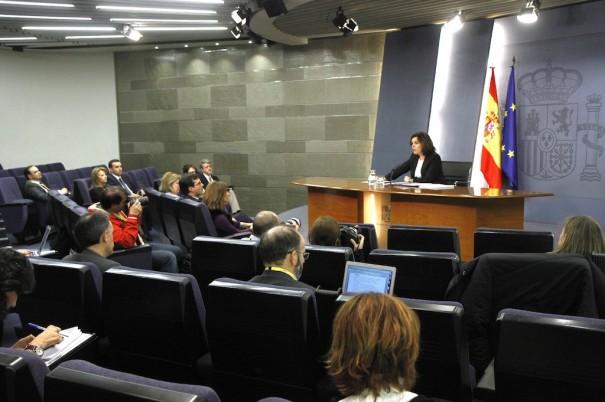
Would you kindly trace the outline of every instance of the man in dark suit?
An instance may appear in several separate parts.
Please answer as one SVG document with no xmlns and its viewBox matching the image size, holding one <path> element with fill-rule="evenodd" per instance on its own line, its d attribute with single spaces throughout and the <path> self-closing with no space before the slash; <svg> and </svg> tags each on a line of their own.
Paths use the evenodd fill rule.
<svg viewBox="0 0 605 402">
<path fill-rule="evenodd" d="M 109 174 L 107 178 L 107 186 L 119 186 L 123 188 L 126 192 L 129 197 L 138 198 L 145 195 L 144 189 L 137 189 L 135 186 L 126 176 L 122 177 L 123 169 L 121 161 L 117 159 L 113 159 L 108 162 L 108 166 Z"/>
<path fill-rule="evenodd" d="M 36 201 L 41 201 L 45 202 L 48 201 L 48 194 L 50 190 L 42 181 L 42 173 L 35 165 L 29 165 L 24 170 L 24 175 L 27 180 L 24 187 L 24 196 L 29 199 Z M 67 188 L 63 188 L 57 191 L 61 194 L 68 194 L 69 192 Z"/>
<path fill-rule="evenodd" d="M 82 249 L 81 253 L 68 255 L 62 260 L 78 262 L 89 262 L 95 264 L 102 273 L 113 267 L 120 266 L 120 263 L 107 259 L 114 252 L 113 231 L 113 226 L 110 222 L 107 214 L 100 212 L 94 212 L 88 213 L 80 217 L 74 228 L 74 235 L 79 245 Z"/>
<path fill-rule="evenodd" d="M 183 198 L 199 202 L 201 202 L 201 198 L 203 194 L 204 187 L 198 175 L 194 173 L 190 173 L 184 175 L 180 177 L 179 183 L 181 191 Z"/>
<path fill-rule="evenodd" d="M 308 255 L 305 251 L 305 243 L 301 234 L 291 226 L 281 225 L 271 229 L 262 236 L 259 245 L 259 251 L 265 267 L 265 271 L 260 275 L 256 276 L 249 281 L 251 282 L 307 289 L 315 291 L 315 288 L 298 280 L 302 276 L 303 264 Z"/>
<path fill-rule="evenodd" d="M 200 170 L 199 176 L 205 188 L 210 183 L 214 181 L 219 181 L 218 177 L 212 174 L 213 170 L 212 162 L 208 159 L 202 159 L 199 166 Z"/>
</svg>

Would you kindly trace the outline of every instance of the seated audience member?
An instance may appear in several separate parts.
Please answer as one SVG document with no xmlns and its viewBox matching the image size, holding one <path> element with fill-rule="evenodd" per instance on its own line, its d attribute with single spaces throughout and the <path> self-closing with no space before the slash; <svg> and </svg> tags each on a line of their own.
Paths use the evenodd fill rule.
<svg viewBox="0 0 605 402">
<path fill-rule="evenodd" d="M 178 174 L 171 172 L 166 172 L 162 177 L 159 189 L 159 191 L 164 193 L 171 194 L 176 196 L 180 196 L 180 187 L 179 183 L 180 177 Z"/>
<path fill-rule="evenodd" d="M 444 401 L 439 399 L 421 396 L 409 391 L 414 385 L 416 378 L 415 363 L 419 355 L 420 343 L 420 324 L 417 315 L 399 299 L 389 295 L 377 293 L 363 293 L 353 297 L 340 308 L 334 320 L 332 344 L 327 359 L 327 371 L 340 392 L 346 396 L 341 402 L 399 402 L 408 401 L 417 402 Z"/>
<path fill-rule="evenodd" d="M 199 169 L 200 169 L 199 175 L 205 187 L 207 188 L 209 184 L 215 181 L 219 181 L 218 176 L 213 175 L 213 169 L 212 162 L 208 159 L 202 159 L 200 163 Z"/>
<path fill-rule="evenodd" d="M 363 235 L 359 234 L 359 243 L 352 239 L 349 239 L 350 244 L 341 244 L 341 231 L 338 223 L 332 216 L 319 216 L 312 225 L 309 232 L 309 240 L 311 245 L 334 246 L 347 246 L 352 248 L 357 261 L 364 261 L 365 257 L 363 253 L 364 240 L 365 240 Z"/>
<path fill-rule="evenodd" d="M 124 213 L 123 209 L 127 204 L 128 200 L 126 192 L 123 188 L 117 186 L 113 186 L 108 188 L 102 196 L 100 204 L 100 208 L 107 213 L 114 229 L 113 238 L 115 249 L 127 249 L 132 248 L 143 243 L 139 233 L 139 227 L 140 219 L 143 208 L 138 200 L 136 200 L 128 205 L 128 214 Z M 184 256 L 182 250 L 178 247 L 173 245 L 154 242 L 148 242 L 151 248 L 152 264 L 152 268 L 157 271 L 178 273 L 179 271 L 177 262 L 181 260 Z M 92 212 L 99 209 L 97 204 L 93 204 L 88 210 Z"/>
<path fill-rule="evenodd" d="M 250 282 L 308 289 L 315 291 L 314 287 L 299 281 L 299 279 L 302 275 L 304 262 L 308 255 L 305 251 L 305 243 L 301 234 L 293 228 L 286 225 L 281 225 L 271 229 L 262 236 L 259 245 L 259 252 L 265 267 L 264 272 L 260 275 L 253 277 Z"/>
<path fill-rule="evenodd" d="M 188 173 L 181 176 L 179 184 L 183 198 L 195 201 L 200 202 L 204 192 L 204 187 L 199 176 L 195 173 Z"/>
<path fill-rule="evenodd" d="M 93 203 L 100 202 L 101 197 L 108 185 L 108 170 L 103 166 L 93 168 L 91 172 L 91 184 L 89 190 L 90 197 Z"/>
<path fill-rule="evenodd" d="M 19 294 L 26 294 L 33 291 L 35 284 L 35 280 L 33 267 L 28 259 L 22 254 L 10 249 L 0 249 L 0 320 L 4 320 L 8 311 L 16 306 L 17 301 Z M 44 331 L 37 336 L 29 335 L 17 341 L 12 348 L 29 350 L 41 356 L 43 355 L 43 350 L 62 341 L 62 338 L 60 334 L 61 328 L 49 324 Z"/>
<path fill-rule="evenodd" d="M 271 211 L 261 211 L 256 214 L 253 222 L 252 229 L 252 233 L 249 239 L 255 241 L 259 242 L 262 235 L 272 228 L 280 225 L 280 221 L 278 215 Z"/>
<path fill-rule="evenodd" d="M 572 216 L 567 218 L 563 226 L 555 253 L 574 253 L 583 255 L 589 258 L 593 252 L 600 253 L 605 253 L 605 240 L 602 229 L 594 219 L 588 216 Z"/>
<path fill-rule="evenodd" d="M 145 191 L 142 189 L 136 189 L 135 185 L 129 180 L 126 176 L 122 177 L 123 171 L 122 162 L 118 159 L 113 159 L 108 162 L 109 175 L 108 176 L 108 186 L 119 186 L 123 188 L 126 192 L 127 196 L 138 198 L 145 195 Z"/>
<path fill-rule="evenodd" d="M 186 174 L 193 173 L 197 174 L 197 170 L 194 165 L 190 164 L 185 164 L 182 169 L 182 171 L 184 175 Z"/>
<path fill-rule="evenodd" d="M 237 197 L 234 190 L 231 187 L 228 191 L 229 196 L 228 205 L 226 209 L 227 211 L 240 221 L 249 223 L 253 222 L 251 218 L 241 211 Z M 215 181 L 219 181 L 218 177 L 212 174 L 213 170 L 212 162 L 207 159 L 203 159 L 200 163 L 200 171 L 199 175 L 205 188 L 208 188 L 209 184 Z"/>
<path fill-rule="evenodd" d="M 89 212 L 79 218 L 74 228 L 74 236 L 79 245 L 82 250 L 80 253 L 68 255 L 63 260 L 75 262 L 87 262 L 94 263 L 102 273 L 113 267 L 120 266 L 120 263 L 107 259 L 112 253 L 114 249 L 113 234 L 114 230 L 107 214 L 101 213 L 91 213 Z"/>
<path fill-rule="evenodd" d="M 27 180 L 24 187 L 24 196 L 29 199 L 37 201 L 48 201 L 48 194 L 50 190 L 45 184 L 41 182 L 42 178 L 42 172 L 35 166 L 31 165 L 24 168 L 24 175 Z M 63 188 L 57 191 L 61 194 L 68 194 L 69 192 L 67 188 Z"/>
<path fill-rule="evenodd" d="M 217 181 L 210 183 L 203 195 L 203 201 L 209 209 L 213 219 L 218 235 L 222 237 L 244 232 L 249 232 L 252 225 L 251 223 L 241 222 L 231 216 L 225 209 L 229 199 L 229 190 L 226 184 L 220 181 Z"/>
</svg>

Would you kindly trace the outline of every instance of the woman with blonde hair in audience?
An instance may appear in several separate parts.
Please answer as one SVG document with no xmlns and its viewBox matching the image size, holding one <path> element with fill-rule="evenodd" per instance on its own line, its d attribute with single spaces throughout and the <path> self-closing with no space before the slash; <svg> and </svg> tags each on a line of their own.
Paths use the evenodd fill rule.
<svg viewBox="0 0 605 402">
<path fill-rule="evenodd" d="M 222 237 L 244 232 L 250 232 L 252 224 L 245 222 L 241 222 L 234 218 L 227 212 L 225 208 L 229 201 L 229 188 L 224 182 L 218 181 L 214 181 L 208 185 L 203 196 L 203 202 L 209 209 L 215 225 L 218 235 Z"/>
<path fill-rule="evenodd" d="M 601 228 L 596 220 L 588 216 L 580 215 L 582 216 L 572 216 L 567 218 L 563 226 L 555 253 L 571 253 L 580 254 L 586 257 L 590 258 L 593 252 L 600 253 L 605 253 L 605 239 Z"/>
<path fill-rule="evenodd" d="M 91 173 L 91 184 L 89 189 L 89 193 L 92 201 L 94 203 L 100 202 L 103 193 L 107 187 L 108 177 L 108 172 L 107 168 L 103 166 L 92 168 Z"/>
<path fill-rule="evenodd" d="M 165 193 L 174 194 L 172 195 L 180 196 L 180 184 L 179 186 L 180 175 L 173 172 L 166 172 L 162 177 L 159 189 L 160 192 Z"/>
<path fill-rule="evenodd" d="M 347 397 L 340 402 L 400 402 L 409 401 L 418 402 L 441 401 L 440 399 L 424 397 L 409 391 L 415 385 L 416 375 L 415 363 L 419 355 L 420 343 L 420 324 L 417 315 L 401 300 L 389 295 L 377 293 L 363 293 L 355 296 L 340 308 L 334 320 L 332 344 L 327 356 L 327 371 L 340 392 Z"/>
</svg>

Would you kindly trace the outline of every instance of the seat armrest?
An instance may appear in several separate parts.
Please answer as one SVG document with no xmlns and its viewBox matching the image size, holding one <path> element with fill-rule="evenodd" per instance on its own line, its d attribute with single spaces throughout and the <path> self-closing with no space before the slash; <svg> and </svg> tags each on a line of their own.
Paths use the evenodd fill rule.
<svg viewBox="0 0 605 402">
<path fill-rule="evenodd" d="M 11 202 L 0 205 L 0 207 L 13 207 L 26 205 L 30 205 L 34 203 L 34 201 L 30 199 L 15 199 L 11 201 Z"/>
<path fill-rule="evenodd" d="M 494 361 L 493 358 L 478 383 L 474 390 L 474 400 L 490 402 L 496 400 L 495 386 L 494 369 Z"/>
<path fill-rule="evenodd" d="M 149 244 L 144 244 L 130 249 L 114 250 L 114 253 L 108 257 L 108 259 L 115 261 L 126 267 L 145 269 L 152 269 L 151 258 L 151 248 Z"/>
</svg>

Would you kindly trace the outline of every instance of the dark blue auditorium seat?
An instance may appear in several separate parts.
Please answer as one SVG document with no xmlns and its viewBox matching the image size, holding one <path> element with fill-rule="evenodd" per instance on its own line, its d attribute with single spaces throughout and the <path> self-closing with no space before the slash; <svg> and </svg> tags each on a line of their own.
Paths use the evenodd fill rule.
<svg viewBox="0 0 605 402">
<path fill-rule="evenodd" d="M 605 320 L 579 317 L 544 314 L 505 308 L 498 316 L 499 330 L 499 342 L 494 365 L 496 400 L 506 402 L 545 401 L 559 402 L 578 401 L 601 401 L 605 395 Z"/>
<path fill-rule="evenodd" d="M 430 300 L 444 300 L 446 290 L 458 267 L 459 259 L 455 253 L 388 250 L 389 249 L 375 249 L 367 258 L 368 262 L 381 265 L 394 266 L 397 271 L 395 281 L 394 293 L 396 296 Z"/>
<path fill-rule="evenodd" d="M 212 282 L 208 288 L 208 307 L 207 320 L 209 344 L 211 349 L 213 379 L 219 394 L 228 394 L 231 400 L 253 400 L 270 396 L 278 396 L 298 401 L 315 400 L 317 383 L 325 373 L 321 359 L 322 347 L 314 293 L 306 289 L 296 289 L 245 282 L 224 278 Z"/>
<path fill-rule="evenodd" d="M 165 401 L 178 402 L 220 402 L 217 394 L 210 388 L 201 386 L 162 381 L 104 368 L 82 360 L 72 360 L 61 364 L 46 377 L 45 384 L 45 402 L 83 401 L 94 402 L 103 402 L 107 401 L 120 402 L 153 401 L 161 402 Z"/>
<path fill-rule="evenodd" d="M 474 234 L 474 256 L 477 257 L 483 254 L 490 253 L 544 253 L 552 251 L 554 246 L 554 236 L 552 232 L 533 231 L 506 229 L 484 228 L 477 228 Z"/>
<path fill-rule="evenodd" d="M 109 359 L 112 368 L 164 380 L 191 383 L 200 383 L 201 379 L 197 371 L 197 364 L 208 351 L 206 335 L 206 311 L 197 282 L 193 276 L 182 274 L 170 274 L 116 267 L 105 272 L 103 276 L 103 310 L 109 343 Z"/>
<path fill-rule="evenodd" d="M 42 402 L 44 399 L 44 378 L 48 374 L 49 370 L 47 366 L 42 359 L 30 351 L 8 348 L 0 348 L 0 399 L 4 402 Z"/>
<path fill-rule="evenodd" d="M 20 189 L 14 177 L 8 177 L 4 178 L 0 178 L 0 212 L 4 216 L 7 233 L 18 234 L 24 232 L 28 224 L 32 228 L 37 226 L 37 212 L 36 205 L 32 200 L 24 199 Z"/>
<path fill-rule="evenodd" d="M 444 252 L 449 252 L 454 253 L 460 256 L 460 250 L 458 229 L 454 227 L 422 226 L 393 224 L 388 228 L 387 243 L 387 248 L 392 250 L 415 251 Z"/>
</svg>

